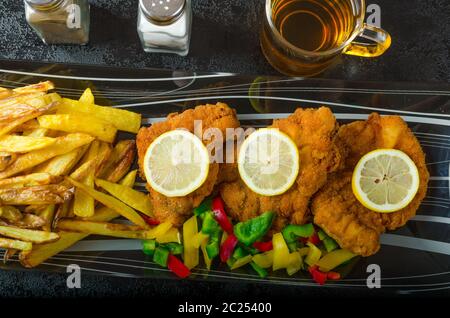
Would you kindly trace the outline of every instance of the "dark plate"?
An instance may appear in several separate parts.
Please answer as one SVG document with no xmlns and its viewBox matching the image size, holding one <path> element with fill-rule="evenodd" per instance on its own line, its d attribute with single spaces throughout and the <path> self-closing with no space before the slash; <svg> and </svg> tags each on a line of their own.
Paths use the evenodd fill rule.
<svg viewBox="0 0 450 318">
<path fill-rule="evenodd" d="M 431 174 L 428 193 L 417 214 L 404 228 L 382 235 L 382 249 L 372 257 L 355 259 L 340 270 L 345 274 L 343 280 L 328 283 L 326 287 L 343 288 L 366 288 L 367 266 L 375 263 L 381 267 L 381 286 L 399 293 L 410 293 L 450 289 L 450 207 L 449 184 L 450 144 L 450 86 L 444 84 L 353 82 L 333 80 L 246 76 L 233 74 L 206 74 L 148 69 L 135 70 L 103 67 L 31 63 L 19 61 L 2 61 L 0 65 L 0 87 L 15 87 L 44 80 L 51 80 L 56 84 L 57 92 L 66 97 L 78 98 L 86 87 L 92 87 L 98 104 L 124 108 L 143 113 L 143 125 L 159 119 L 174 111 L 181 111 L 199 104 L 222 101 L 237 109 L 242 126 L 264 126 L 274 118 L 284 117 L 299 107 L 316 107 L 325 105 L 331 108 L 341 123 L 367 118 L 370 113 L 376 111 L 382 114 L 393 114 L 402 116 L 419 139 L 426 154 L 427 163 Z M 156 265 L 142 253 L 140 241 L 90 237 L 45 262 L 38 269 L 48 271 L 65 271 L 68 264 L 78 264 L 84 271 L 108 275 L 150 278 L 174 278 L 172 274 Z M 317 286 L 305 273 L 289 277 L 275 272 L 263 280 L 246 268 L 232 273 L 224 267 L 217 266 L 209 272 L 199 267 L 190 279 L 197 280 L 243 280 L 257 283 L 308 286 Z M 16 259 L 6 265 L 0 265 L 4 269 L 19 269 L 19 265 Z"/>
</svg>

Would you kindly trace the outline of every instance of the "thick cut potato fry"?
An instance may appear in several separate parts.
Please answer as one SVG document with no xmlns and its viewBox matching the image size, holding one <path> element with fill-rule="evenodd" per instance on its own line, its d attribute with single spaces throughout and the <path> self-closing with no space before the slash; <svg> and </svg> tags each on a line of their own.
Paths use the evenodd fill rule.
<svg viewBox="0 0 450 318">
<path fill-rule="evenodd" d="M 95 99 L 93 94 L 90 88 L 86 88 L 79 100 L 80 104 L 84 107 L 81 108 L 86 109 L 90 108 L 89 107 L 95 103 Z"/>
<path fill-rule="evenodd" d="M 41 185 L 46 185 L 51 184 L 58 183 L 63 180 L 62 178 L 48 173 L 31 173 L 33 174 L 24 175 L 16 177 L 0 180 L 0 189 L 11 188 L 18 188 L 34 186 Z"/>
<path fill-rule="evenodd" d="M 78 114 L 82 113 L 83 116 L 93 116 L 109 123 L 115 126 L 119 130 L 133 133 L 137 133 L 141 125 L 141 115 L 136 113 L 116 108 L 93 105 L 87 107 L 78 101 L 64 98 L 58 107 L 57 112 L 63 114 Z"/>
<path fill-rule="evenodd" d="M 48 185 L 17 188 L 0 189 L 0 202 L 6 205 L 34 205 L 61 204 L 72 197 L 74 192 L 73 188 L 69 188 L 61 184 L 56 185 Z"/>
<path fill-rule="evenodd" d="M 40 127 L 36 119 L 32 119 L 32 120 L 26 122 L 19 126 L 15 129 L 15 132 L 24 132 L 24 136 L 26 131 L 27 132 L 34 130 L 41 128 Z"/>
<path fill-rule="evenodd" d="M 0 216 L 1 218 L 6 220 L 9 222 L 14 223 L 20 221 L 23 217 L 22 213 L 16 208 L 12 206 L 0 206 Z"/>
<path fill-rule="evenodd" d="M 43 96 L 27 99 L 26 102 L 27 104 L 33 106 L 34 108 L 38 108 L 45 107 L 45 105 L 53 104 L 51 103 L 57 104 L 61 103 L 62 99 L 61 96 L 56 93 L 50 93 L 52 94 L 47 94 Z"/>
<path fill-rule="evenodd" d="M 24 136 L 35 137 L 45 137 L 49 135 L 50 131 L 50 130 L 43 128 L 35 128 L 37 129 L 28 130 L 24 131 L 23 134 Z"/>
<path fill-rule="evenodd" d="M 117 237 L 123 238 L 144 239 L 151 239 L 155 238 L 152 230 L 142 230 L 138 227 L 121 224 L 118 224 L 103 222 L 83 221 L 73 220 L 61 220 L 58 224 L 58 229 L 63 231 L 76 232 L 99 235 Z"/>
<path fill-rule="evenodd" d="M 41 164 L 34 169 L 35 172 L 39 172 L 46 173 L 56 176 L 64 176 L 68 175 L 79 161 L 83 155 L 86 151 L 89 145 L 84 145 L 71 151 L 65 154 L 60 155 L 53 158 Z"/>
<path fill-rule="evenodd" d="M 17 159 L 17 154 L 10 153 L 6 152 L 0 152 L 0 172 L 3 171 Z"/>
<path fill-rule="evenodd" d="M 25 252 L 21 252 L 19 258 L 22 265 L 29 268 L 35 267 L 51 257 L 68 248 L 77 242 L 87 237 L 89 234 L 60 231 L 58 233 L 60 238 L 57 242 L 35 245 L 31 251 Z M 107 207 L 101 207 L 96 210 L 94 216 L 88 219 L 91 221 L 107 222 L 119 216 L 117 212 Z M 123 179 L 121 183 L 130 187 L 134 185 L 135 179 L 136 173 L 132 171 Z"/>
<path fill-rule="evenodd" d="M 100 178 L 114 183 L 121 179 L 129 170 L 134 160 L 136 148 L 135 147 L 135 142 L 132 140 L 123 140 L 118 142 L 114 148 L 110 158 L 98 175 Z"/>
<path fill-rule="evenodd" d="M 52 226 L 55 213 L 55 209 L 56 209 L 55 205 L 49 205 L 38 215 L 43 219 L 44 223 L 41 228 L 45 231 L 49 232 L 52 230 Z"/>
<path fill-rule="evenodd" d="M 95 207 L 95 202 L 94 198 L 82 190 L 76 189 L 74 198 L 73 211 L 76 216 L 83 217 L 90 217 L 94 215 Z M 83 180 L 83 184 L 93 189 L 94 187 L 94 171 L 91 169 L 88 174 Z"/>
<path fill-rule="evenodd" d="M 15 249 L 25 251 L 30 251 L 32 248 L 32 243 L 28 242 L 18 241 L 20 240 L 15 240 L 4 238 L 0 238 L 0 248 Z"/>
<path fill-rule="evenodd" d="M 105 190 L 110 194 L 133 208 L 149 216 L 153 216 L 153 208 L 150 201 L 148 195 L 125 186 L 100 179 L 96 179 L 95 184 Z"/>
<path fill-rule="evenodd" d="M 26 86 L 13 89 L 13 93 L 16 94 L 26 94 L 36 92 L 46 92 L 55 88 L 53 83 L 49 81 L 44 81 L 46 82 L 42 82 L 35 84 L 28 85 Z"/>
<path fill-rule="evenodd" d="M 2 172 L 0 172 L 0 179 L 6 178 L 33 167 L 49 159 L 69 152 L 88 143 L 90 143 L 94 138 L 86 134 L 75 133 L 56 138 L 56 142 L 47 148 L 30 152 L 19 157 L 6 169 Z"/>
<path fill-rule="evenodd" d="M 55 143 L 55 138 L 43 137 L 36 137 L 13 135 L 7 135 L 0 138 L 0 152 L 6 152 L 23 153 L 32 151 L 42 149 L 51 145 Z"/>
<path fill-rule="evenodd" d="M 65 114 L 60 114 L 56 115 L 45 115 L 38 117 L 38 121 L 41 127 L 56 130 L 72 133 L 77 132 L 86 133 L 99 139 L 111 143 L 114 141 L 117 130 L 114 126 L 104 121 L 91 117 L 81 115 Z"/>
<path fill-rule="evenodd" d="M 94 140 L 91 144 L 88 151 L 87 151 L 82 160 L 82 164 L 86 162 L 94 160 L 95 162 L 94 168 L 93 168 L 95 176 L 98 175 L 110 158 L 112 153 L 112 149 L 110 144 L 98 140 Z"/>
<path fill-rule="evenodd" d="M 132 187 L 134 186 L 137 174 L 137 170 L 131 170 L 120 182 L 120 184 L 125 186 L 133 188 Z"/>
<path fill-rule="evenodd" d="M 114 210 L 135 224 L 144 228 L 148 228 L 147 224 L 141 216 L 133 209 L 117 199 L 111 196 L 98 191 L 72 179 L 73 178 L 67 178 L 68 181 L 78 188 L 82 190 L 91 196 L 96 200 L 108 207 Z"/>
<path fill-rule="evenodd" d="M 0 226 L 0 234 L 4 236 L 20 240 L 27 242 L 38 243 L 42 243 L 56 241 L 59 237 L 58 233 L 49 232 L 34 230 L 24 229 L 6 226 Z"/>
</svg>

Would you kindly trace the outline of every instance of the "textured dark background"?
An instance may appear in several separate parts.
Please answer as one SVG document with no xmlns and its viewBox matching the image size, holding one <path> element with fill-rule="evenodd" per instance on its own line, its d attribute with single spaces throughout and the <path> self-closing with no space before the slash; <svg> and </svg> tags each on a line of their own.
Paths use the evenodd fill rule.
<svg viewBox="0 0 450 318">
<path fill-rule="evenodd" d="M 172 55 L 145 54 L 141 49 L 136 32 L 136 18 L 137 0 L 92 0 L 92 27 L 90 44 L 86 46 L 44 46 L 25 23 L 22 0 L 0 0 L 0 59 L 18 59 L 55 62 L 93 64 L 139 68 L 152 67 L 175 69 L 190 69 L 200 71 L 219 71 L 258 74 L 276 74 L 263 57 L 259 47 L 258 31 L 262 17 L 263 0 L 193 0 L 194 20 L 190 55 L 184 58 Z M 450 82 L 450 0 L 377 0 L 382 10 L 382 26 L 393 36 L 393 45 L 385 55 L 376 59 L 367 59 L 345 56 L 339 65 L 325 73 L 322 77 L 356 80 L 381 81 L 431 81 Z M 256 298 L 260 300 L 275 297 L 299 297 L 319 294 L 323 296 L 350 295 L 372 295 L 373 291 L 352 292 L 345 290 L 333 291 L 325 288 L 308 290 L 302 288 L 245 284 L 167 281 L 140 280 L 89 275 L 83 276 L 81 290 L 70 290 L 66 288 L 66 275 L 30 271 L 24 272 L 0 271 L 0 297 L 66 297 L 121 296 L 138 297 L 147 296 L 173 298 L 183 301 L 187 298 L 201 300 L 209 296 L 218 300 L 231 297 L 243 301 Z"/>
</svg>

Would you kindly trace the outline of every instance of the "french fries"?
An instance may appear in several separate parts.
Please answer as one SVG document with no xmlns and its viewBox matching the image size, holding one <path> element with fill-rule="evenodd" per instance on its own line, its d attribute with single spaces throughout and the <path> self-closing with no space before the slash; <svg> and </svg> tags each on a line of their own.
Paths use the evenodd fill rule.
<svg viewBox="0 0 450 318">
<path fill-rule="evenodd" d="M 135 149 L 135 142 L 132 140 L 124 140 L 118 142 L 111 155 L 108 161 L 98 175 L 101 178 L 111 182 L 116 182 L 120 180 L 128 171 L 130 167 L 134 160 L 136 150 Z"/>
<path fill-rule="evenodd" d="M 143 213 L 148 216 L 153 216 L 153 209 L 149 197 L 145 194 L 128 187 L 110 182 L 100 179 L 96 179 L 95 184 L 105 190 L 113 196 L 123 202 L 135 209 Z"/>
<path fill-rule="evenodd" d="M 56 115 L 45 115 L 38 118 L 39 125 L 44 128 L 68 132 L 70 133 L 79 132 L 85 133 L 107 142 L 112 143 L 115 138 L 117 130 L 113 125 L 94 117 L 87 117 L 82 115 L 68 114 L 60 114 Z"/>
<path fill-rule="evenodd" d="M 141 125 L 141 115 L 139 114 L 124 110 L 115 108 L 99 106 L 93 104 L 91 105 L 87 105 L 82 102 L 64 98 L 57 108 L 57 114 L 80 114 L 86 118 L 92 116 L 109 123 L 115 126 L 119 130 L 133 133 L 137 133 Z"/>
<path fill-rule="evenodd" d="M 22 213 L 16 208 L 11 206 L 0 206 L 0 216 L 2 219 L 6 219 L 9 222 L 14 223 L 20 221 L 23 217 Z"/>
<path fill-rule="evenodd" d="M 33 205 L 60 204 L 70 199 L 73 194 L 73 188 L 69 188 L 62 184 L 52 184 L 54 185 L 33 186 L 29 187 L 15 188 L 0 189 L 0 202 L 6 205 Z"/>
<path fill-rule="evenodd" d="M 69 152 L 55 157 L 47 161 L 36 167 L 35 171 L 37 172 L 46 173 L 57 176 L 64 176 L 68 175 L 79 161 L 88 148 L 88 145 L 84 145 Z"/>
<path fill-rule="evenodd" d="M 66 231 L 100 235 L 124 238 L 143 239 L 151 239 L 155 238 L 152 230 L 143 230 L 139 227 L 126 225 L 122 224 L 118 224 L 103 222 L 86 221 L 70 220 L 61 220 L 58 224 L 58 229 Z"/>
<path fill-rule="evenodd" d="M 10 153 L 6 152 L 0 152 L 0 172 L 3 171 L 16 160 L 17 156 L 17 154 Z"/>
<path fill-rule="evenodd" d="M 0 248 L 13 249 L 15 249 L 25 251 L 30 251 L 32 248 L 32 243 L 18 240 L 14 240 L 5 238 L 0 238 Z"/>
<path fill-rule="evenodd" d="M 64 179 L 57 175 L 52 174 L 44 172 L 41 173 L 34 173 L 6 179 L 0 180 L 0 189 L 11 188 L 17 188 L 34 186 L 41 185 L 46 185 L 54 183 L 58 183 Z"/>
<path fill-rule="evenodd" d="M 94 138 L 86 134 L 78 133 L 74 133 L 68 135 L 56 138 L 55 143 L 45 149 L 38 150 L 27 153 L 19 157 L 6 169 L 0 173 L 0 179 L 6 178 L 33 167 L 49 159 L 69 152 L 88 143 L 90 143 Z"/>
<path fill-rule="evenodd" d="M 0 138 L 0 151 L 6 152 L 7 151 L 17 153 L 23 153 L 41 149 L 49 146 L 55 143 L 56 140 L 54 138 L 44 137 L 36 137 L 13 135 L 7 135 Z"/>
<path fill-rule="evenodd" d="M 73 178 L 68 177 L 67 180 L 72 184 L 94 198 L 96 200 L 108 207 L 112 209 L 135 224 L 143 228 L 148 228 L 147 224 L 137 212 L 133 210 L 133 209 L 117 199 L 111 196 L 98 191 L 72 179 Z"/>
<path fill-rule="evenodd" d="M 4 236 L 24 241 L 26 242 L 39 243 L 51 242 L 56 240 L 60 237 L 57 233 L 25 229 L 6 226 L 0 226 L 0 234 Z"/>
</svg>

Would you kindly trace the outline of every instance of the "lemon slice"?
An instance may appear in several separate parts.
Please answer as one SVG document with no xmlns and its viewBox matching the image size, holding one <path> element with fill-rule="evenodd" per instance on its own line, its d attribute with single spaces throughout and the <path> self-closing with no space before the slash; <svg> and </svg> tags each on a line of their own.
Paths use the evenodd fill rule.
<svg viewBox="0 0 450 318">
<path fill-rule="evenodd" d="M 399 150 L 391 149 L 379 149 L 368 153 L 360 159 L 354 170 L 352 180 L 352 186 L 353 192 L 357 199 L 367 208 L 374 211 L 383 213 L 394 212 L 404 208 L 414 199 L 419 187 L 419 175 L 418 170 L 415 164 L 408 155 Z"/>
<path fill-rule="evenodd" d="M 268 196 L 272 196 L 281 194 L 285 192 L 292 186 L 296 179 L 299 171 L 299 155 L 297 146 L 287 135 L 274 128 L 260 129 L 253 133 L 243 142 L 238 154 L 238 167 L 241 178 L 252 191 L 261 195 Z"/>
<path fill-rule="evenodd" d="M 209 169 L 209 155 L 208 151 L 200 139 L 193 134 L 185 130 L 174 130 L 161 135 L 152 142 L 145 155 L 144 160 L 144 173 L 148 183 L 154 190 L 168 197 L 177 197 L 184 196 L 198 189 L 205 181 L 208 175 Z"/>
</svg>

